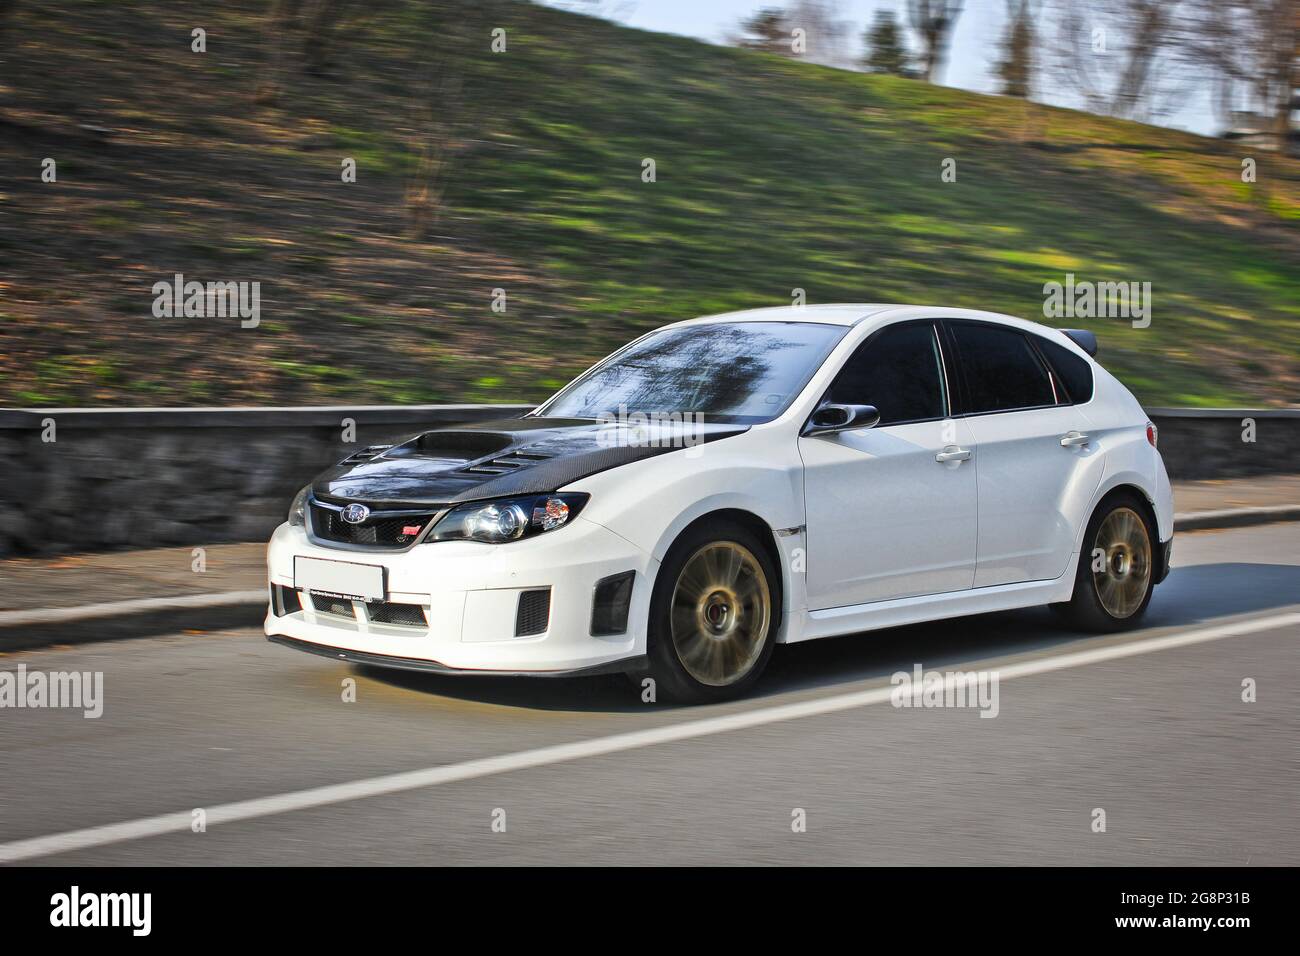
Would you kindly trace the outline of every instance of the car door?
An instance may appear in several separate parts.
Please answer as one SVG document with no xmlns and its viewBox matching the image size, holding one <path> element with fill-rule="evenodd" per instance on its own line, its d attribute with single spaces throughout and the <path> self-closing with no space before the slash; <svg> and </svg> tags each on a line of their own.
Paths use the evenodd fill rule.
<svg viewBox="0 0 1300 956">
<path fill-rule="evenodd" d="M 1090 424 L 1083 410 L 1071 402 L 1067 389 L 1033 341 L 1038 337 L 1010 325 L 951 319 L 946 323 L 954 364 L 961 377 L 961 409 L 980 453 L 978 476 L 978 552 L 975 587 L 1054 579 L 1065 571 L 1076 540 L 1079 495 L 1086 500 L 1100 478 L 1100 457 L 1089 437 Z"/>
<path fill-rule="evenodd" d="M 804 470 L 807 545 L 805 575 L 808 604 L 811 611 L 970 588 L 973 580 L 976 554 L 976 462 L 967 424 L 949 417 L 949 394 L 938 324 L 923 321 L 893 324 L 872 334 L 852 355 L 834 379 L 824 399 L 833 403 L 873 405 L 882 413 L 877 426 L 798 439 Z"/>
</svg>

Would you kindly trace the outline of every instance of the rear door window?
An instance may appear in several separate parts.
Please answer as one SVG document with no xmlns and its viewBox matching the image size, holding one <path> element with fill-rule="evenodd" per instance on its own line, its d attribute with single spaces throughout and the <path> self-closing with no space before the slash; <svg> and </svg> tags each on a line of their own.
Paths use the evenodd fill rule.
<svg viewBox="0 0 1300 956">
<path fill-rule="evenodd" d="M 1058 403 L 1058 393 L 1046 368 L 1023 332 L 1013 328 L 979 323 L 953 322 L 950 327 L 966 385 L 968 413 L 983 413 L 1052 406 Z"/>
</svg>

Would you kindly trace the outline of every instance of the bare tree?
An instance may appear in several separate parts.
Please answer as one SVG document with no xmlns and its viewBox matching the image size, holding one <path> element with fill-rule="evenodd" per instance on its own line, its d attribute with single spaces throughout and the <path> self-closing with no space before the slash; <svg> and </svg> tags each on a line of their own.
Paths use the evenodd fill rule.
<svg viewBox="0 0 1300 956">
<path fill-rule="evenodd" d="M 457 162 L 464 157 L 471 128 L 480 136 L 485 135 L 484 103 L 472 80 L 471 60 L 485 55 L 492 26 L 503 22 L 504 0 L 478 0 L 473 4 L 453 8 L 447 4 L 428 3 L 424 10 L 428 25 L 441 29 L 443 41 L 412 79 L 413 111 L 405 139 L 414 165 L 405 185 L 404 204 L 411 236 L 424 239 L 430 228 L 438 223 L 444 209 L 444 197 L 456 171 Z"/>
<path fill-rule="evenodd" d="M 762 8 L 741 22 L 739 34 L 732 35 L 729 40 L 735 46 L 788 56 L 794 55 L 792 44 L 791 28 L 788 21 L 786 11 L 778 7 Z"/>
<path fill-rule="evenodd" d="M 344 28 L 355 28 L 357 19 L 373 12 L 377 0 L 364 5 L 357 0 L 271 0 L 260 75 L 256 95 L 258 102 L 273 103 L 278 97 L 291 64 L 300 52 L 302 66 L 307 72 L 317 76 L 325 75 L 332 60 L 338 51 L 338 37 Z"/>
<path fill-rule="evenodd" d="M 0 0 L 0 42 L 4 39 L 5 33 L 14 8 L 16 5 L 16 0 Z"/>
<path fill-rule="evenodd" d="M 840 0 L 795 0 L 785 15 L 792 31 L 802 30 L 805 43 L 805 50 L 802 56 L 812 62 L 831 66 L 846 67 L 851 65 L 851 55 L 848 50 L 848 40 L 852 27 L 850 21 L 840 17 Z"/>
<path fill-rule="evenodd" d="M 1002 41 L 1001 59 L 997 66 L 997 73 L 1002 83 L 1001 92 L 1005 95 L 1028 99 L 1031 94 L 1033 75 L 1035 64 L 1035 23 L 1039 7 L 1031 0 L 1006 0 L 1008 18 Z"/>
<path fill-rule="evenodd" d="M 1063 87 L 1075 89 L 1089 111 L 1131 119 L 1147 120 L 1176 110 L 1188 93 L 1195 78 L 1188 73 L 1182 50 L 1181 21 L 1184 0 L 1092 0 L 1086 7 L 1069 0 L 1056 0 L 1056 33 L 1051 55 L 1052 66 Z"/>
<path fill-rule="evenodd" d="M 264 40 L 264 52 L 255 97 L 259 103 L 272 104 L 278 99 L 286 68 L 286 59 L 288 40 L 300 13 L 302 0 L 272 0 L 269 12 L 269 21 Z"/>
<path fill-rule="evenodd" d="M 1295 0 L 1193 0 L 1183 22 L 1186 53 L 1196 66 L 1209 71 L 1216 111 L 1226 127 L 1237 111 L 1253 113 L 1267 123 L 1283 149 L 1293 129 L 1292 114 L 1299 74 L 1296 69 L 1300 6 Z"/>
<path fill-rule="evenodd" d="M 733 45 L 807 60 L 824 65 L 851 66 L 851 55 L 848 49 L 848 36 L 851 30 L 850 22 L 839 17 L 839 0 L 796 0 L 788 8 L 776 7 L 762 8 L 741 22 L 739 34 L 732 34 L 727 40 Z"/>
<path fill-rule="evenodd" d="M 963 0 L 908 0 L 908 15 L 910 25 L 917 35 L 921 45 L 920 64 L 922 77 L 929 82 L 937 82 L 945 62 L 953 29 L 963 7 Z"/>
<path fill-rule="evenodd" d="M 903 41 L 902 32 L 893 11 L 877 9 L 872 23 L 864 33 L 864 47 L 863 66 L 869 72 L 909 77 L 915 77 L 911 67 L 911 57 Z"/>
<path fill-rule="evenodd" d="M 337 51 L 339 34 L 358 14 L 362 5 L 358 0 L 315 0 L 314 5 L 305 13 L 303 29 L 303 48 L 307 72 L 321 76 L 327 72 Z"/>
</svg>

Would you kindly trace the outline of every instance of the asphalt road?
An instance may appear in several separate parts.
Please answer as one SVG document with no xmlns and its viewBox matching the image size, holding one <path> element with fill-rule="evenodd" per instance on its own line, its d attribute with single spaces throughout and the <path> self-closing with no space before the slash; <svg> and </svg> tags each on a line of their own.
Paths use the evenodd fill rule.
<svg viewBox="0 0 1300 956">
<path fill-rule="evenodd" d="M 779 648 L 756 697 L 719 708 L 679 708 L 641 703 L 638 689 L 622 678 L 543 680 L 443 678 L 360 669 L 275 646 L 253 631 L 179 635 L 9 654 L 0 658 L 0 671 L 103 671 L 105 702 L 99 720 L 72 710 L 0 709 L 0 860 L 67 865 L 132 864 L 1073 864 L 1272 865 L 1300 863 L 1300 694 L 1300 523 L 1179 536 L 1173 575 L 1156 592 L 1144 630 L 1103 639 L 1064 633 L 1045 609 L 992 615 Z M 881 698 L 892 673 L 926 669 L 999 672 L 998 716 L 960 708 L 896 708 Z M 86 830 L 161 816 L 127 831 Z M 209 814 L 205 833 L 188 826 L 197 807 Z M 1257 701 L 1241 700 L 1246 678 L 1256 681 Z M 341 699 L 346 678 L 355 678 L 356 702 Z M 1105 810 L 1106 832 L 1092 832 L 1096 807 Z M 357 790 L 303 791 L 360 780 Z M 795 808 L 805 811 L 806 832 L 792 830 Z"/>
</svg>

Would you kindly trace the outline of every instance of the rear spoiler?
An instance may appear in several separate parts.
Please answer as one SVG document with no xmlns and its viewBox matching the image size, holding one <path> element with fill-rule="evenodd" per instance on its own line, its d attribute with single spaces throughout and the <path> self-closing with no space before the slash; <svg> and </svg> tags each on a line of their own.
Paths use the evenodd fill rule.
<svg viewBox="0 0 1300 956">
<path fill-rule="evenodd" d="M 1062 333 L 1082 349 L 1091 357 L 1096 357 L 1098 350 L 1098 343 L 1095 334 L 1089 330 L 1063 329 Z"/>
</svg>

